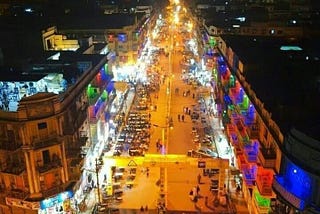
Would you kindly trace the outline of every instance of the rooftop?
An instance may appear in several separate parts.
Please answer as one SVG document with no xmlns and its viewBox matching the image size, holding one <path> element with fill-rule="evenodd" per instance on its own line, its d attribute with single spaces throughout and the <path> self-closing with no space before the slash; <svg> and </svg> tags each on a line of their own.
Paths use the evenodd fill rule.
<svg viewBox="0 0 320 214">
<path fill-rule="evenodd" d="M 46 93 L 61 94 L 66 91 L 83 77 L 83 74 L 89 71 L 90 66 L 95 66 L 105 56 L 97 54 L 87 55 L 82 55 L 75 52 L 61 52 L 58 60 L 35 60 L 24 66 L 15 67 L 15 66 L 10 67 L 0 66 L 0 109 L 7 111 L 17 111 L 20 101 L 24 100 L 37 98 L 39 93 Z M 56 52 L 52 52 L 53 55 Z"/>
<path fill-rule="evenodd" d="M 320 77 L 319 73 L 320 63 L 320 41 L 310 39 L 298 40 L 287 40 L 282 38 L 266 37 L 230 36 L 222 36 L 226 42 L 233 50 L 239 58 L 244 64 L 244 76 L 259 99 L 263 102 L 266 109 L 272 113 L 272 118 L 278 125 L 285 135 L 289 129 L 293 127 L 320 141 L 320 136 L 319 132 L 320 128 Z"/>
</svg>

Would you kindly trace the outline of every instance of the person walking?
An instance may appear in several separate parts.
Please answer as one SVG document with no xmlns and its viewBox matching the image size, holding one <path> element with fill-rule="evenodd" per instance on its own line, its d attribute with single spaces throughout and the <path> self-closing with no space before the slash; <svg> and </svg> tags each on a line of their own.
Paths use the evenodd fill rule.
<svg viewBox="0 0 320 214">
<path fill-rule="evenodd" d="M 199 196 L 200 188 L 198 184 L 196 188 L 198 189 L 196 189 L 197 191 L 197 196 Z"/>
<path fill-rule="evenodd" d="M 180 114 L 178 114 L 178 120 L 180 123 Z"/>
<path fill-rule="evenodd" d="M 182 118 L 182 122 L 184 122 L 184 115 L 180 116 L 182 117 L 181 120 Z"/>
<path fill-rule="evenodd" d="M 198 183 L 199 185 L 201 182 L 201 175 L 199 173 L 197 177 Z"/>
</svg>

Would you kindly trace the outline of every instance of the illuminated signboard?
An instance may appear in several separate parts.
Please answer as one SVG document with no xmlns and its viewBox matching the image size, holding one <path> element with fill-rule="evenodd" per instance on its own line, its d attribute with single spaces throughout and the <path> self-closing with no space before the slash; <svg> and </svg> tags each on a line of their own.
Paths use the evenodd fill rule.
<svg viewBox="0 0 320 214">
<path fill-rule="evenodd" d="M 71 198 L 73 195 L 74 194 L 70 191 L 67 191 L 63 192 L 53 197 L 49 198 L 46 199 L 41 201 L 40 204 L 40 208 L 44 210 L 45 209 L 52 207 L 56 204 L 63 202 L 67 199 Z"/>
</svg>

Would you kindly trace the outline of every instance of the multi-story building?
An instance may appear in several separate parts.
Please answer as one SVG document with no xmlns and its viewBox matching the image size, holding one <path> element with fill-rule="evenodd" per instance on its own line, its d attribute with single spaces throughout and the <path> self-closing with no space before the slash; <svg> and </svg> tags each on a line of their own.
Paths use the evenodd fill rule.
<svg viewBox="0 0 320 214">
<path fill-rule="evenodd" d="M 315 109 L 319 108 L 318 96 L 317 72 L 315 68 L 319 65 L 317 58 L 311 47 L 316 44 L 314 40 L 306 42 L 293 42 L 297 45 L 288 46 L 287 40 L 261 37 L 246 37 L 225 36 L 217 38 L 216 44 L 225 58 L 216 59 L 219 64 L 218 73 L 223 90 L 218 92 L 223 108 L 223 117 L 228 135 L 237 155 L 238 166 L 243 176 L 242 190 L 248 202 L 249 209 L 255 213 L 319 213 L 319 193 L 318 189 L 319 177 L 318 161 L 317 156 L 319 152 L 317 146 L 319 139 L 318 130 L 319 112 Z M 301 73 L 303 69 L 308 69 L 308 76 Z"/>
<path fill-rule="evenodd" d="M 149 23 L 144 14 L 113 14 L 109 16 L 88 17 L 78 24 L 78 16 L 68 15 L 61 19 L 55 18 L 58 27 L 48 27 L 48 16 L 41 19 L 33 15 L 25 17 L 4 17 L 2 36 L 6 39 L 7 43 L 1 42 L 1 105 L 0 118 L 2 141 L 0 148 L 1 152 L 1 170 L 0 174 L 1 194 L 0 213 L 36 213 L 42 211 L 83 209 L 83 205 L 87 203 L 84 192 L 88 186 L 92 187 L 97 185 L 97 179 L 104 180 L 108 173 L 100 173 L 101 178 L 97 177 L 96 168 L 97 160 L 102 153 L 106 142 L 112 139 L 114 133 L 108 120 L 111 103 L 116 97 L 118 102 L 123 95 L 115 94 L 115 85 L 111 82 L 113 65 L 133 64 L 137 58 L 140 50 L 144 45 Z M 115 43 L 110 42 L 109 35 L 116 35 Z M 10 18 L 12 26 L 6 24 Z M 117 23 L 113 22 L 116 15 Z"/>
<path fill-rule="evenodd" d="M 199 1 L 196 5 L 195 11 L 198 11 L 197 15 L 199 19 L 211 34 L 221 35 L 220 34 L 265 36 L 282 37 L 301 37 L 315 31 L 318 28 L 310 27 L 317 22 L 317 8 L 308 1 L 289 1 L 285 2 L 273 1 L 240 1 L 233 1 L 228 3 L 217 1 Z"/>
<path fill-rule="evenodd" d="M 17 23 L 16 29 L 8 28 L 3 28 L 3 33 L 7 36 L 7 43 L 1 43 L 2 56 L 1 77 L 1 99 L 0 122 L 2 140 L 0 145 L 0 172 L 1 194 L 0 213 L 37 213 L 41 210 L 63 209 L 63 211 L 70 211 L 75 188 L 80 189 L 83 177 L 87 178 L 89 173 L 82 173 L 84 159 L 92 158 L 86 148 L 97 148 L 103 146 L 103 140 L 108 138 L 108 126 L 104 119 L 105 113 L 105 106 L 112 101 L 114 87 L 110 83 L 112 76 L 108 68 L 108 55 L 99 53 L 105 53 L 105 44 L 101 46 L 100 51 L 91 46 L 100 46 L 92 43 L 90 37 L 81 39 L 86 42 L 87 46 L 79 44 L 79 40 L 68 40 L 64 35 L 58 35 L 55 28 L 43 28 L 43 26 L 26 30 L 20 26 L 24 33 L 22 34 Z M 19 47 L 28 47 L 35 43 L 39 44 L 25 50 L 19 56 Z M 19 34 L 23 38 L 17 38 Z M 103 124 L 98 122 L 103 120 Z"/>
<path fill-rule="evenodd" d="M 36 212 L 39 208 L 44 209 L 42 201 L 60 193 L 71 191 L 71 182 L 79 179 L 80 173 L 72 171 L 82 166 L 74 167 L 73 163 L 81 164 L 80 155 L 80 148 L 84 146 L 89 135 L 88 122 L 88 108 L 92 101 L 93 97 L 87 95 L 87 90 L 91 90 L 90 82 L 106 73 L 104 68 L 108 58 L 104 55 L 86 56 L 80 60 L 74 53 L 74 62 L 70 61 L 61 56 L 64 62 L 59 65 L 58 63 L 54 65 L 55 72 L 51 71 L 50 65 L 42 65 L 42 74 L 38 74 L 40 70 L 34 70 L 25 75 L 26 71 L 17 71 L 15 76 L 6 81 L 2 80 L 2 99 L 3 107 L 1 113 L 1 130 L 2 135 L 1 152 L 1 187 L 5 203 L 2 208 L 3 213 L 8 213 L 5 208 L 10 207 L 12 213 L 21 213 L 25 209 L 30 209 Z M 88 66 L 82 69 L 70 66 L 64 66 L 63 63 L 69 63 L 73 66 L 78 63 L 82 64 L 84 59 Z M 95 90 L 96 97 L 102 96 L 103 91 Z M 106 84 L 101 84 L 98 88 L 104 88 Z"/>
<path fill-rule="evenodd" d="M 250 210 L 255 213 L 319 213 L 319 173 L 317 157 L 319 136 L 316 131 L 319 125 L 319 112 L 315 109 L 319 108 L 318 95 L 319 88 L 317 82 L 318 53 L 315 48 L 318 44 L 316 40 L 310 39 L 315 32 L 314 22 L 313 13 L 308 4 L 304 4 L 298 14 L 299 7 L 295 7 L 303 2 L 288 2 L 288 8 L 282 11 L 277 8 L 276 2 L 268 2 L 265 8 L 267 24 L 260 22 L 246 21 L 246 14 L 236 13 L 232 10 L 223 13 L 221 17 L 209 15 L 201 17 L 207 35 L 204 39 L 204 54 L 211 56 L 213 63 L 219 64 L 218 69 L 211 71 L 222 86 L 215 89 L 215 94 L 222 113 L 227 133 L 237 155 L 237 164 L 243 177 L 242 189 Z M 223 59 L 214 54 L 217 50 L 223 54 Z M 255 5 L 247 4 L 247 9 Z M 308 75 L 304 75 L 303 71 L 308 71 Z"/>
</svg>

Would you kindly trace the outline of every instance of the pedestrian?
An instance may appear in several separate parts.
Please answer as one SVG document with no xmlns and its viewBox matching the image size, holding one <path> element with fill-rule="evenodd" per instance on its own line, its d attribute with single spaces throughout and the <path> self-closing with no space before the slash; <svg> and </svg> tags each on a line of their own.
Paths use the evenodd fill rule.
<svg viewBox="0 0 320 214">
<path fill-rule="evenodd" d="M 146 204 L 145 209 L 145 211 L 148 211 L 148 206 Z"/>
<path fill-rule="evenodd" d="M 182 118 L 182 122 L 184 122 L 184 115 L 180 116 L 182 117 L 181 120 Z"/>
<path fill-rule="evenodd" d="M 197 185 L 196 189 L 197 187 L 196 191 L 197 189 L 197 197 L 199 195 L 200 189 L 199 185 Z"/>
<path fill-rule="evenodd" d="M 178 120 L 180 123 L 180 114 L 178 114 Z"/>
<path fill-rule="evenodd" d="M 188 115 L 191 115 L 191 110 L 189 108 L 188 113 Z"/>
<path fill-rule="evenodd" d="M 197 177 L 198 183 L 199 185 L 201 182 L 201 175 L 199 173 Z"/>
<path fill-rule="evenodd" d="M 144 212 L 144 208 L 145 207 L 141 206 L 140 211 L 143 212 Z"/>
</svg>

